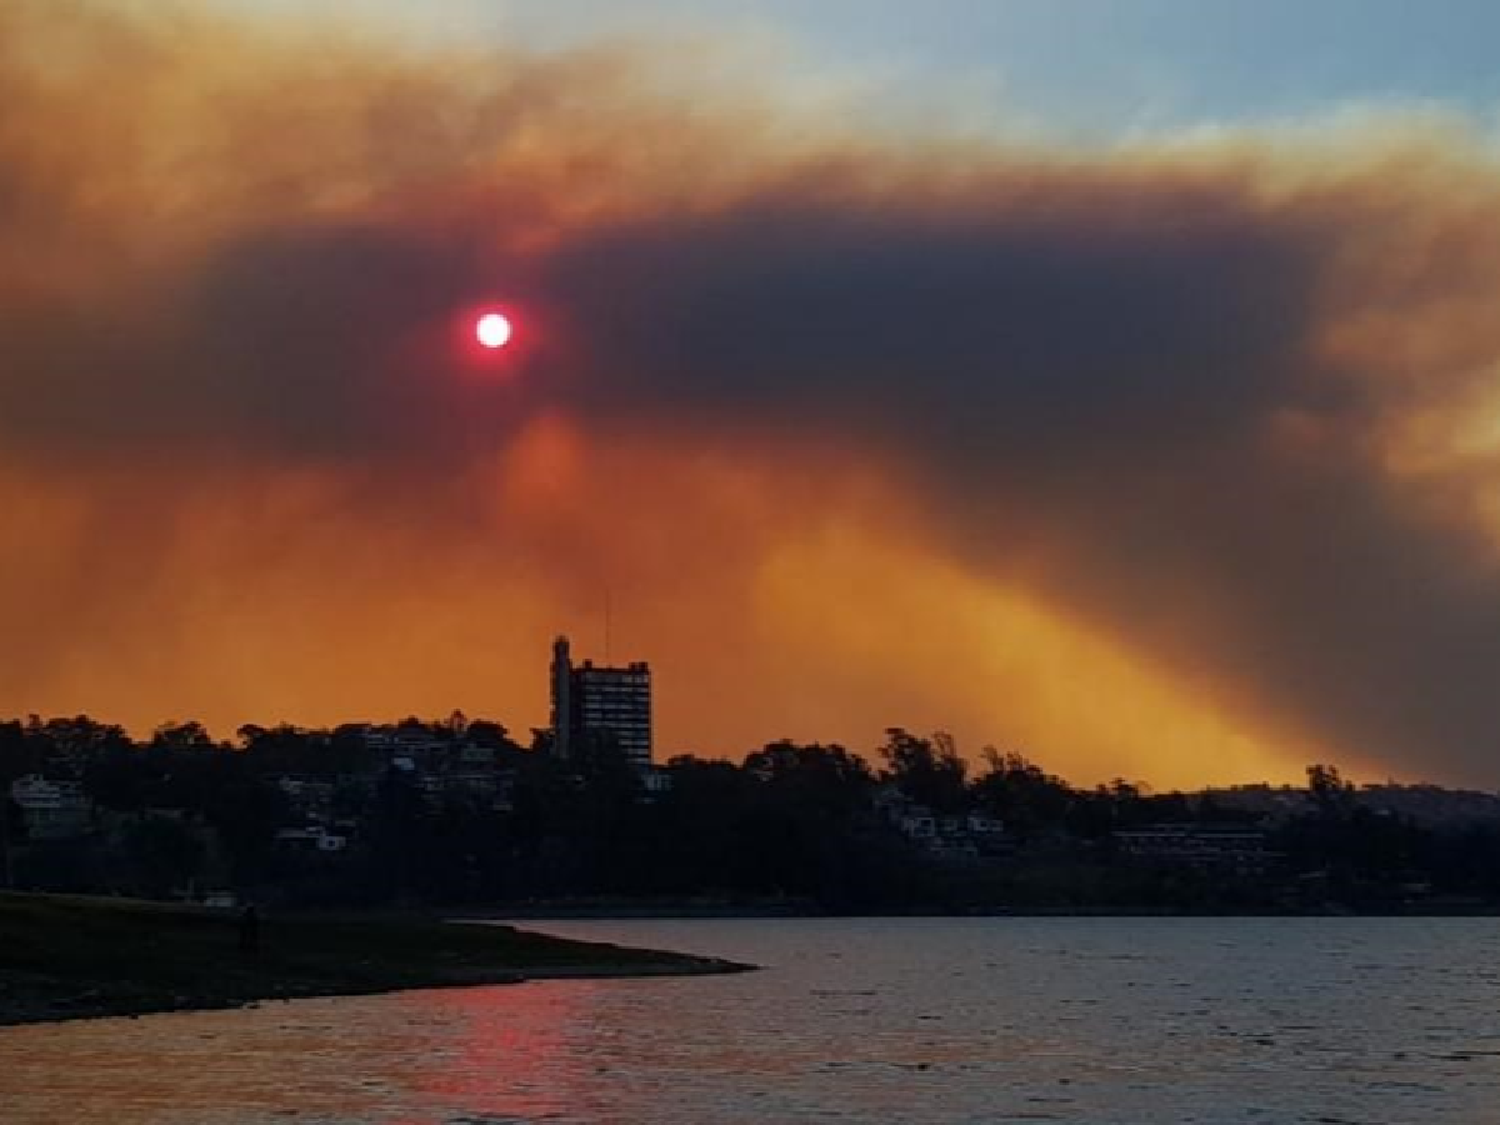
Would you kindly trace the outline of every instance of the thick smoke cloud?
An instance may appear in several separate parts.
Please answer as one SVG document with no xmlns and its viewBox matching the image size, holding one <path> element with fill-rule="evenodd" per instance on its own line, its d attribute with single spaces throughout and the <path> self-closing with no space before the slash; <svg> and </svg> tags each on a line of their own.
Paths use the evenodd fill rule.
<svg viewBox="0 0 1500 1125">
<path fill-rule="evenodd" d="M 1500 666 L 1500 582 L 1484 527 L 1446 522 L 1421 488 L 1391 476 L 1381 462 L 1383 371 L 1344 371 L 1318 348 L 1335 314 L 1321 290 L 1359 282 L 1332 269 L 1345 243 L 1369 237 L 1359 213 L 1364 182 L 1349 183 L 1346 213 L 1295 198 L 1267 208 L 1244 185 L 1117 182 L 1112 167 L 1072 172 L 1040 190 L 1000 165 L 958 198 L 869 195 L 758 198 L 703 221 L 647 221 L 570 249 L 557 263 L 557 292 L 572 295 L 594 346 L 600 409 L 679 413 L 695 427 L 726 417 L 860 434 L 920 480 L 948 536 L 975 566 L 1022 578 L 1182 670 L 1206 663 L 1225 693 L 1343 749 L 1480 776 L 1496 714 L 1495 669 Z M 646 377 L 625 383 L 606 376 L 620 354 Z M 1435 218 L 1419 194 L 1401 221 L 1420 225 Z M 1439 282 L 1461 300 L 1469 277 Z"/>
<path fill-rule="evenodd" d="M 401 698 L 403 675 L 471 684 L 474 675 L 434 654 L 457 636 L 522 670 L 554 619 L 596 599 L 607 572 L 639 607 L 637 629 L 695 674 L 692 738 L 723 738 L 725 712 L 758 706 L 743 681 L 797 668 L 777 698 L 821 693 L 816 656 L 775 651 L 781 619 L 800 610 L 755 599 L 788 556 L 846 522 L 888 552 L 886 583 L 974 582 L 1109 644 L 1188 712 L 1206 705 L 1265 750 L 1257 763 L 1322 753 L 1400 773 L 1496 784 L 1500 609 L 1489 454 L 1500 334 L 1492 326 L 1500 180 L 1473 138 L 1370 123 L 1090 156 L 975 142 L 879 142 L 757 106 L 662 85 L 649 54 L 430 56 L 102 8 L 71 17 L 21 3 L 0 16 L 0 460 L 16 520 L 0 573 L 20 636 L 1 703 L 119 697 L 98 644 L 133 653 L 125 683 L 246 720 L 275 661 L 297 666 L 301 688 L 261 691 L 294 719 Z M 846 696 L 888 703 L 896 680 L 921 700 L 957 707 L 990 691 L 918 647 L 863 657 L 887 673 Z M 490 294 L 514 301 L 527 342 L 502 365 L 484 365 L 460 343 L 463 314 Z M 1154 732 L 1135 730 L 1118 758 L 1079 756 L 1087 770 L 1209 776 L 1218 767 L 1143 752 Z M 347 654 L 330 623 L 390 642 L 389 669 Z M 920 630 L 969 605 L 956 594 Z M 701 654 L 760 643 L 753 658 Z"/>
</svg>

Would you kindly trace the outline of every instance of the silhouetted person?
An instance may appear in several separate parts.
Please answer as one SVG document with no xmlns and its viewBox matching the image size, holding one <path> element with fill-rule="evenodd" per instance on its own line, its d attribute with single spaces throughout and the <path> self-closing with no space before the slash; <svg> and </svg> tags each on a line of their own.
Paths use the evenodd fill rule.
<svg viewBox="0 0 1500 1125">
<path fill-rule="evenodd" d="M 239 916 L 238 925 L 239 948 L 242 954 L 253 954 L 258 951 L 259 941 L 259 915 L 255 906 L 251 904 L 244 907 Z"/>
</svg>

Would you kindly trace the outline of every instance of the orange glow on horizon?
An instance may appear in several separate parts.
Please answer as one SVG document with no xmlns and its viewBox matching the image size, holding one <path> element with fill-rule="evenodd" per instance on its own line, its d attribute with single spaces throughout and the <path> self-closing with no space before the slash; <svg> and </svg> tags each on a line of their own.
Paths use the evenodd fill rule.
<svg viewBox="0 0 1500 1125">
<path fill-rule="evenodd" d="M 42 678 L 10 677 L 0 707 L 56 714 L 88 713 L 145 731 L 168 718 L 200 718 L 223 738 L 245 722 L 321 725 L 463 711 L 501 721 L 522 741 L 546 720 L 546 663 L 552 636 L 566 631 L 584 655 L 600 656 L 605 580 L 613 591 L 614 649 L 621 658 L 650 660 L 657 672 L 658 758 L 684 752 L 734 757 L 779 738 L 842 743 L 870 757 L 886 726 L 952 730 L 972 758 L 987 744 L 1024 753 L 1081 785 L 1123 776 L 1157 786 L 1297 778 L 1311 750 L 1259 736 L 1205 694 L 1205 683 L 1185 685 L 1016 591 L 999 588 L 925 553 L 926 532 L 901 493 L 838 460 L 781 459 L 780 470 L 748 469 L 734 451 L 664 450 L 650 436 L 609 444 L 561 416 L 539 418 L 457 491 L 483 499 L 482 512 L 431 507 L 418 525 L 372 523 L 348 508 L 348 488 L 333 475 L 287 474 L 267 480 L 217 479 L 183 505 L 180 534 L 155 561 L 157 578 L 133 592 L 131 614 L 98 617 L 91 638 Z M 86 555 L 90 531 L 77 495 L 0 480 L 0 497 L 64 550 Z M 129 510 L 163 481 L 119 482 L 111 502 Z M 179 610 L 190 610 L 192 626 L 163 630 Z M 668 525 L 694 528 L 692 539 L 663 538 Z"/>
</svg>

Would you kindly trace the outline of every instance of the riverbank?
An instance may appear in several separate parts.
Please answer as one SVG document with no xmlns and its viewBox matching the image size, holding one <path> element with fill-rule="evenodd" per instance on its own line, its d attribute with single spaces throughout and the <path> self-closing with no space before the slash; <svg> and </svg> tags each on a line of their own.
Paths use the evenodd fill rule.
<svg viewBox="0 0 1500 1125">
<path fill-rule="evenodd" d="M 726 898 L 702 897 L 572 897 L 508 903 L 465 913 L 466 918 L 501 921 L 558 920 L 603 920 L 799 918 L 828 916 L 828 912 L 811 899 L 766 896 Z"/>
<path fill-rule="evenodd" d="M 260 920 L 254 951 L 241 950 L 238 920 L 234 914 L 202 908 L 130 900 L 0 893 L 0 1025 L 198 1009 L 240 1007 L 260 1001 L 508 983 L 556 978 L 718 974 L 751 968 L 717 959 L 561 939 L 504 926 L 459 924 L 397 915 L 271 915 Z"/>
</svg>

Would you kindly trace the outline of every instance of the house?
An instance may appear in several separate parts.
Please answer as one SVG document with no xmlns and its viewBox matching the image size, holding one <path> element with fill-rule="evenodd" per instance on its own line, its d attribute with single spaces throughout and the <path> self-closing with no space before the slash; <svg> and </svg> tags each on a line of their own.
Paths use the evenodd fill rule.
<svg viewBox="0 0 1500 1125">
<path fill-rule="evenodd" d="M 932 857 L 946 859 L 968 859 L 1003 856 L 1011 853 L 1011 842 L 1002 821 L 986 814 L 975 812 L 939 815 L 927 806 L 909 799 L 892 786 L 885 786 L 875 794 L 874 805 L 876 812 L 913 844 Z"/>
<path fill-rule="evenodd" d="M 33 840 L 64 839 L 84 834 L 91 828 L 92 803 L 84 793 L 81 784 L 75 781 L 54 780 L 34 774 L 15 779 L 10 788 L 10 797 L 21 810 L 28 837 Z"/>
<path fill-rule="evenodd" d="M 1245 825 L 1171 823 L 1115 831 L 1113 837 L 1118 853 L 1127 860 L 1147 864 L 1245 876 L 1258 876 L 1266 873 L 1275 857 L 1267 848 L 1265 831 L 1257 827 Z"/>
</svg>

